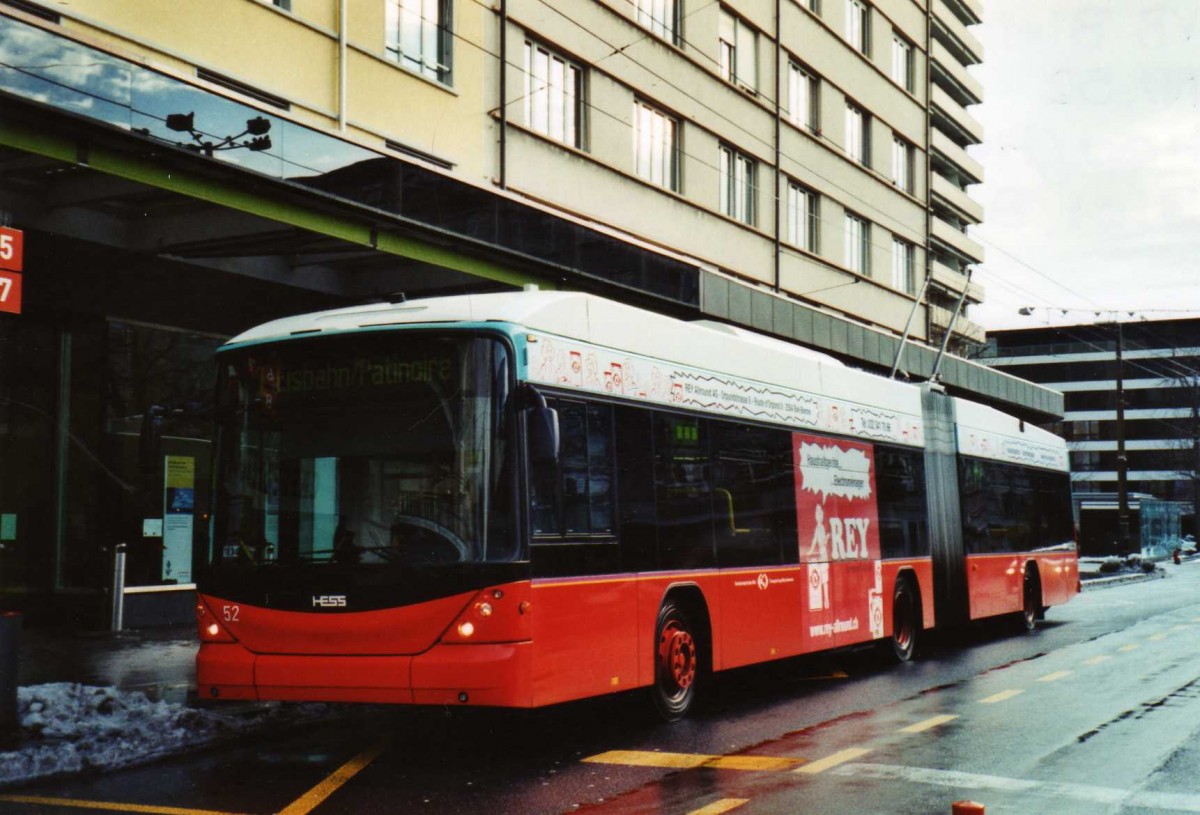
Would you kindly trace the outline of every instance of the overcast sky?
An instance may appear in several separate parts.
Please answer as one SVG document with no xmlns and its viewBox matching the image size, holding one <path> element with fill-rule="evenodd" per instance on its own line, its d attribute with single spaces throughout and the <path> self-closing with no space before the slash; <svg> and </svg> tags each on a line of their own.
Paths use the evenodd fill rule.
<svg viewBox="0 0 1200 815">
<path fill-rule="evenodd" d="M 1106 312 L 1098 319 L 1134 319 L 1200 315 L 1200 0 L 987 0 L 982 25 L 974 28 L 984 46 L 984 63 L 972 69 L 984 87 L 984 103 L 971 109 L 984 126 L 984 143 L 970 151 L 985 167 L 985 182 L 970 191 L 985 206 L 985 221 L 971 233 L 985 248 L 986 260 L 975 276 L 986 289 L 986 301 L 968 314 L 986 328 L 1094 322 L 1093 310 Z M 1017 314 L 1022 306 L 1037 307 L 1032 317 Z M 1189 309 L 1184 313 L 1167 313 L 1164 309 Z"/>
</svg>

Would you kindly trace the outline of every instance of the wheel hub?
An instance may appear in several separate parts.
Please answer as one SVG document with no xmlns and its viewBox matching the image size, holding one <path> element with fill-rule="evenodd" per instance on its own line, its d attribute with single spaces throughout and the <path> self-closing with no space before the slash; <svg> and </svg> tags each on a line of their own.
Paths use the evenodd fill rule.
<svg viewBox="0 0 1200 815">
<path fill-rule="evenodd" d="M 690 633 L 674 624 L 670 624 L 663 629 L 659 645 L 660 662 L 666 675 L 679 690 L 686 690 L 693 684 L 696 674 L 696 648 L 694 639 Z"/>
</svg>

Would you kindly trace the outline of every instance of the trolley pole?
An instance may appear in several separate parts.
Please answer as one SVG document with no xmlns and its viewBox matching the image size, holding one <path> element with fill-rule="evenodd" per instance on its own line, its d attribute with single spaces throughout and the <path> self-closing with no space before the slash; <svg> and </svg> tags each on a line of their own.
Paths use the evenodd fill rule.
<svg viewBox="0 0 1200 815">
<path fill-rule="evenodd" d="M 120 543 L 115 548 L 113 567 L 111 603 L 111 632 L 120 632 L 123 628 L 123 613 L 126 558 L 126 543 Z"/>
</svg>

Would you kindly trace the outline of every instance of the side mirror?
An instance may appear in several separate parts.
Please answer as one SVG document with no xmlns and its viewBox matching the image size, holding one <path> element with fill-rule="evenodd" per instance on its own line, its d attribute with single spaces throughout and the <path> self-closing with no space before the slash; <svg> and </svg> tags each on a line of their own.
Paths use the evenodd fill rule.
<svg viewBox="0 0 1200 815">
<path fill-rule="evenodd" d="M 557 411 L 547 405 L 544 396 L 530 385 L 526 392 L 532 404 L 525 409 L 526 424 L 531 462 L 535 464 L 554 464 L 558 461 L 560 446 L 560 433 Z"/>
</svg>

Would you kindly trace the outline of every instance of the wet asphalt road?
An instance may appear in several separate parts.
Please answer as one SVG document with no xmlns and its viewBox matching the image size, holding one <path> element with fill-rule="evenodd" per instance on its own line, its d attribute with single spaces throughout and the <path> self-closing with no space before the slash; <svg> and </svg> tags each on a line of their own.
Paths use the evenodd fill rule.
<svg viewBox="0 0 1200 815">
<path fill-rule="evenodd" d="M 33 784 L 0 796 L 0 815 L 79 812 L 81 807 L 186 815 L 206 813 L 664 813 L 950 813 L 952 801 L 970 798 L 994 813 L 1200 813 L 1200 568 L 1200 562 L 1168 568 L 1169 578 L 1089 591 L 1051 614 L 1033 635 L 1019 634 L 1006 624 L 980 625 L 954 640 L 931 643 L 916 664 L 888 667 L 863 654 L 802 660 L 724 675 L 708 688 L 708 703 L 697 716 L 675 725 L 660 724 L 639 694 L 585 702 L 530 713 L 362 708 L 322 722 L 119 773 Z"/>
</svg>

